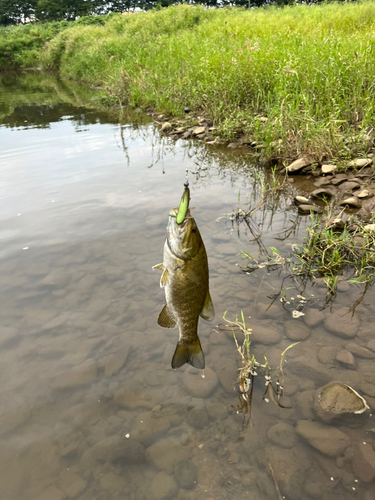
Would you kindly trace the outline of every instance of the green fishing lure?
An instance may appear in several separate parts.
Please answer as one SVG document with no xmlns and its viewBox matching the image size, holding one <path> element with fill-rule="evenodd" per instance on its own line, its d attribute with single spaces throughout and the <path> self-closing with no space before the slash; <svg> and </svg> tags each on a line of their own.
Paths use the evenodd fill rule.
<svg viewBox="0 0 375 500">
<path fill-rule="evenodd" d="M 185 187 L 181 200 L 176 218 L 177 225 L 178 224 L 182 224 L 186 216 L 188 209 L 189 209 L 190 193 L 189 187 L 185 186 Z"/>
</svg>

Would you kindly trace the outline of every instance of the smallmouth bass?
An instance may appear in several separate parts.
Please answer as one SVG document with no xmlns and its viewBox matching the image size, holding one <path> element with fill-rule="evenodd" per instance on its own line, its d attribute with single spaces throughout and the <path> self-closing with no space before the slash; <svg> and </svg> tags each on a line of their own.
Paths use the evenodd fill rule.
<svg viewBox="0 0 375 500">
<path fill-rule="evenodd" d="M 209 274 L 207 256 L 203 241 L 194 218 L 190 215 L 190 209 L 186 208 L 186 214 L 182 223 L 177 223 L 177 217 L 179 209 L 172 209 L 169 215 L 166 238 L 164 246 L 163 263 L 153 267 L 163 271 L 160 282 L 160 286 L 165 288 L 166 303 L 158 317 L 158 324 L 165 328 L 179 328 L 179 339 L 171 364 L 173 369 L 177 369 L 187 363 L 202 370 L 205 366 L 205 361 L 197 331 L 199 316 L 208 321 L 212 320 L 215 314 L 209 291 Z"/>
</svg>

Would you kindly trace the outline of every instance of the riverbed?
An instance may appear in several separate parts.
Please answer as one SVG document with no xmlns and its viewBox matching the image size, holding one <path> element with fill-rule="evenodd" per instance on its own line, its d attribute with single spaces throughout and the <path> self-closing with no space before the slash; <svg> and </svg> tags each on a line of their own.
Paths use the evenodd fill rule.
<svg viewBox="0 0 375 500">
<path fill-rule="evenodd" d="M 306 181 L 297 179 L 285 192 L 253 213 L 251 226 L 230 220 L 230 215 L 240 207 L 256 206 L 271 176 L 250 153 L 188 140 L 175 140 L 162 136 L 148 117 L 140 112 L 127 118 L 98 107 L 98 94 L 40 73 L 4 74 L 0 75 L 0 163 L 1 167 L 0 260 L 1 325 L 0 330 L 0 497 L 7 500 L 180 499 L 205 500 L 279 499 L 370 499 L 375 496 L 374 426 L 375 395 L 374 290 L 340 280 L 336 297 L 330 297 L 320 279 L 315 284 L 294 282 L 284 267 L 265 267 L 246 273 L 241 269 L 249 262 L 240 252 L 245 251 L 264 263 L 268 247 L 276 247 L 285 258 L 291 253 L 291 244 L 301 244 L 311 219 L 288 209 L 294 195 L 308 193 Z M 156 321 L 164 302 L 164 291 L 159 287 L 160 273 L 151 267 L 161 262 L 168 212 L 179 203 L 188 168 L 192 207 L 207 250 L 210 272 L 210 289 L 217 316 L 211 324 L 200 319 L 199 333 L 206 360 L 205 373 L 186 366 L 174 372 L 170 365 L 179 333 L 158 327 Z M 252 336 L 251 351 L 262 363 L 265 355 L 273 368 L 279 366 L 281 352 L 296 341 L 300 342 L 285 354 L 282 409 L 265 392 L 265 379 L 261 372 L 255 377 L 251 411 L 245 410 L 236 383 L 241 361 L 231 332 L 222 328 L 224 314 L 232 321 L 242 312 Z M 334 379 L 351 386 L 365 398 L 370 409 L 353 422 L 321 423 L 313 408 L 315 391 Z M 345 444 L 337 450 L 337 431 Z M 307 438 L 300 430 L 302 425 L 308 426 Z M 296 310 L 305 314 L 293 319 Z"/>
</svg>

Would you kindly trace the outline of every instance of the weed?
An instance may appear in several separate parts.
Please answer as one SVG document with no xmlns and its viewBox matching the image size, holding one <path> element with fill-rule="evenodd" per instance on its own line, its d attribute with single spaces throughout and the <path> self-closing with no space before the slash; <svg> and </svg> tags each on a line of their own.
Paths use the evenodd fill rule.
<svg viewBox="0 0 375 500">
<path fill-rule="evenodd" d="M 251 407 L 254 383 L 259 371 L 264 375 L 265 391 L 263 395 L 263 400 L 267 402 L 271 401 L 278 406 L 282 408 L 287 408 L 280 403 L 280 401 L 284 394 L 284 379 L 283 364 L 286 352 L 291 348 L 298 344 L 299 342 L 290 345 L 280 354 L 280 362 L 278 367 L 272 367 L 264 355 L 264 362 L 259 362 L 251 352 L 251 342 L 250 338 L 252 330 L 247 327 L 242 309 L 240 319 L 237 315 L 234 321 L 228 320 L 226 317 L 227 310 L 223 316 L 225 323 L 218 326 L 219 330 L 232 331 L 236 347 L 241 359 L 242 367 L 239 371 L 238 382 L 239 398 L 240 404 L 236 411 L 244 415 L 243 427 L 247 426 L 250 420 L 251 414 Z M 237 338 L 238 332 L 243 335 L 242 343 Z"/>
<path fill-rule="evenodd" d="M 295 247 L 294 254 L 298 261 L 292 266 L 292 273 L 299 276 L 323 277 L 328 288 L 333 294 L 336 289 L 338 277 L 344 273 L 351 277 L 347 280 L 352 283 L 373 283 L 375 276 L 375 235 L 373 231 L 369 231 L 363 223 L 358 222 L 354 230 L 350 231 L 350 220 L 341 233 L 332 228 L 327 228 L 324 220 L 313 216 L 311 225 L 307 230 L 307 235 L 301 248 Z"/>
</svg>

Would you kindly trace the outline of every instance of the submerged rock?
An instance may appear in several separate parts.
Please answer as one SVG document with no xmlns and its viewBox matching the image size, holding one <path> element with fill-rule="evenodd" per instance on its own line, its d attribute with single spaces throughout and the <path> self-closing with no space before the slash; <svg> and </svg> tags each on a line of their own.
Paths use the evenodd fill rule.
<svg viewBox="0 0 375 500">
<path fill-rule="evenodd" d="M 332 457 L 336 457 L 342 454 L 342 453 L 350 444 L 350 438 L 340 430 L 330 426 L 316 422 L 312 422 L 304 420 L 300 420 L 297 424 L 297 433 L 302 437 L 313 447 L 325 455 Z"/>
<path fill-rule="evenodd" d="M 375 477 L 375 451 L 370 443 L 362 442 L 357 445 L 354 451 L 354 455 L 352 463 L 353 471 L 356 476 L 361 480 L 367 483 L 372 482 Z"/>
<path fill-rule="evenodd" d="M 310 329 L 305 325 L 299 321 L 296 321 L 290 320 L 286 322 L 285 323 L 285 331 L 286 335 L 290 340 L 295 341 L 299 341 L 304 340 L 308 338 L 310 334 Z"/>
<path fill-rule="evenodd" d="M 347 350 L 340 350 L 336 356 L 336 360 L 350 369 L 355 369 L 355 361 L 352 353 Z"/>
<path fill-rule="evenodd" d="M 179 460 L 176 464 L 174 472 L 174 476 L 177 483 L 180 488 L 188 489 L 189 490 L 194 488 L 198 480 L 197 468 L 191 460 Z"/>
<path fill-rule="evenodd" d="M 318 417 L 323 421 L 327 423 L 342 416 L 355 415 L 363 414 L 368 408 L 365 400 L 353 389 L 348 385 L 337 382 L 332 382 L 317 390 L 314 401 L 314 409 Z"/>
<path fill-rule="evenodd" d="M 358 316 L 354 312 L 354 314 L 347 308 L 342 308 L 329 315 L 325 322 L 326 328 L 332 333 L 337 336 L 345 339 L 349 338 L 353 338 L 356 336 L 360 323 Z"/>
<path fill-rule="evenodd" d="M 183 382 L 186 389 L 192 397 L 202 398 L 206 398 L 211 395 L 216 388 L 218 384 L 218 378 L 214 371 L 208 367 L 205 368 L 204 373 L 204 378 L 202 378 L 202 372 L 190 366 L 183 375 Z"/>
<path fill-rule="evenodd" d="M 155 476 L 152 482 L 151 487 L 151 491 L 155 499 L 156 500 L 165 500 L 174 498 L 178 490 L 178 487 L 173 477 L 172 477 L 165 472 L 161 472 Z"/>
<path fill-rule="evenodd" d="M 267 434 L 269 440 L 273 443 L 284 448 L 293 448 L 298 442 L 298 437 L 294 427 L 288 424 L 280 422 L 276 424 L 270 428 Z"/>
<path fill-rule="evenodd" d="M 187 423 L 192 426 L 198 429 L 201 429 L 205 427 L 208 422 L 208 416 L 207 411 L 203 408 L 194 408 L 189 411 L 189 412 L 187 416 Z"/>
<path fill-rule="evenodd" d="M 303 450 L 302 446 L 297 446 L 290 449 L 280 448 L 276 446 L 266 447 L 265 452 L 266 460 L 271 464 L 275 478 L 283 495 L 292 500 L 300 500 L 302 497 L 302 491 L 307 471 L 310 467 L 311 464 L 306 452 Z"/>
<path fill-rule="evenodd" d="M 166 438 L 168 439 L 163 439 L 150 446 L 146 451 L 146 457 L 147 461 L 158 468 L 158 469 L 163 470 L 170 474 L 172 473 L 177 462 L 191 457 L 192 453 L 190 447 L 183 447 L 177 438 Z"/>
<path fill-rule="evenodd" d="M 221 384 L 228 393 L 233 394 L 234 389 L 234 385 L 238 371 L 237 370 L 237 364 L 234 358 L 229 356 L 226 356 L 219 359 L 215 364 L 215 370 Z"/>
</svg>

